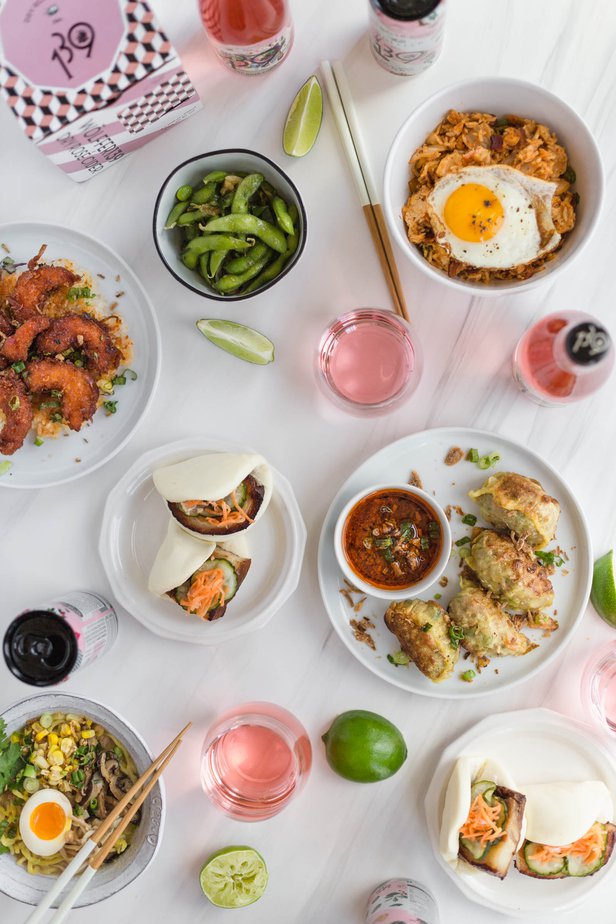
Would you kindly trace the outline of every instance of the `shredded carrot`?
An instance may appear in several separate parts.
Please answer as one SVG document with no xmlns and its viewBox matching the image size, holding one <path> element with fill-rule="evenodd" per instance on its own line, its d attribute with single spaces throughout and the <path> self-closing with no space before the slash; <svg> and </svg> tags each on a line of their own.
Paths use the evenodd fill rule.
<svg viewBox="0 0 616 924">
<path fill-rule="evenodd" d="M 239 504 L 234 490 L 231 495 L 235 509 L 232 509 L 228 503 L 223 499 L 214 501 L 192 500 L 183 501 L 183 506 L 190 509 L 199 506 L 205 506 L 212 511 L 212 515 L 205 517 L 206 522 L 212 525 L 224 527 L 239 524 L 247 521 L 252 524 L 253 519 L 247 514 Z"/>
<path fill-rule="evenodd" d="M 594 864 L 599 860 L 603 853 L 605 845 L 604 833 L 600 824 L 596 822 L 583 837 L 568 845 L 556 847 L 545 845 L 537 845 L 537 849 L 534 853 L 534 857 L 538 862 L 545 863 L 567 856 L 580 856 L 585 864 Z"/>
<path fill-rule="evenodd" d="M 466 821 L 460 829 L 460 835 L 468 839 L 479 840 L 482 845 L 498 840 L 504 834 L 504 830 L 496 823 L 501 813 L 501 807 L 499 803 L 492 806 L 488 805 L 481 792 L 475 798 L 472 804 Z"/>
<path fill-rule="evenodd" d="M 207 618 L 207 614 L 214 604 L 221 607 L 225 602 L 225 596 L 224 587 L 225 579 L 223 570 L 219 568 L 214 568 L 209 570 L 199 572 L 193 579 L 184 599 L 179 602 L 181 606 L 203 619 Z"/>
</svg>

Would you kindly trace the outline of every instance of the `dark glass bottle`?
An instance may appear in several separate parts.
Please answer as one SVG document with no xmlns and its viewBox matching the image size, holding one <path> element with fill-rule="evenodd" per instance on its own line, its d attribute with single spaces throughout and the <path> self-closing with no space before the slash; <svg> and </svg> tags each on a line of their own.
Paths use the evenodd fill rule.
<svg viewBox="0 0 616 924">
<path fill-rule="evenodd" d="M 369 31 L 371 50 L 378 63 L 391 73 L 402 76 L 414 76 L 429 68 L 437 59 L 442 49 L 446 7 L 446 0 L 370 0 L 370 20 Z"/>
</svg>

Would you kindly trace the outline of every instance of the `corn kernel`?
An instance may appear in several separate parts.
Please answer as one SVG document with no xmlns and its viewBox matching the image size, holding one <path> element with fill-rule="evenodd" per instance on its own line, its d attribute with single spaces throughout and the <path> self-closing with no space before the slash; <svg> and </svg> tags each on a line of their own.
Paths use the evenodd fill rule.
<svg viewBox="0 0 616 924">
<path fill-rule="evenodd" d="M 59 741 L 59 738 L 57 734 L 53 732 L 49 734 L 48 739 L 50 745 L 57 745 Z"/>
<path fill-rule="evenodd" d="M 11 737 L 11 742 L 14 743 L 19 743 L 19 735 L 15 734 L 14 733 Z"/>
<path fill-rule="evenodd" d="M 70 736 L 71 734 L 71 729 L 70 727 L 67 723 L 63 723 L 60 729 L 60 734 L 63 736 Z"/>
<path fill-rule="evenodd" d="M 38 732 L 37 733 L 35 739 L 38 742 L 44 739 L 48 734 L 47 730 L 42 730 Z"/>
<path fill-rule="evenodd" d="M 81 736 L 84 739 L 89 739 L 94 737 L 95 735 L 95 731 L 93 730 L 86 730 L 82 731 Z"/>
<path fill-rule="evenodd" d="M 60 746 L 63 754 L 67 755 L 71 753 L 74 747 L 75 743 L 72 738 L 65 737 L 61 739 Z"/>
<path fill-rule="evenodd" d="M 56 748 L 51 750 L 49 754 L 49 761 L 52 765 L 57 766 L 61 766 L 64 762 L 64 756 L 60 749 Z"/>
</svg>

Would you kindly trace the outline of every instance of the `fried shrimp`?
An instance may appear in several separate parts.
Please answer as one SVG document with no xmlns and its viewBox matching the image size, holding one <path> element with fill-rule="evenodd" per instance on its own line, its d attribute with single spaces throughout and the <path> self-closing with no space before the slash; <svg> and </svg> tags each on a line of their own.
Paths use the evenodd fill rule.
<svg viewBox="0 0 616 924">
<path fill-rule="evenodd" d="M 94 380 L 88 372 L 69 363 L 53 359 L 31 360 L 27 365 L 27 383 L 31 392 L 36 393 L 55 391 L 61 392 L 60 409 L 63 418 L 72 430 L 79 431 L 84 423 L 92 418 L 97 408 L 99 392 Z"/>
<path fill-rule="evenodd" d="M 121 353 L 114 345 L 112 339 L 102 323 L 86 315 L 69 314 L 52 320 L 47 330 L 39 336 L 36 342 L 36 349 L 42 353 L 55 355 L 71 348 L 82 351 L 87 369 L 97 378 L 116 368 L 121 361 Z"/>
<path fill-rule="evenodd" d="M 14 371 L 8 370 L 0 375 L 0 453 L 4 455 L 11 455 L 22 446 L 26 436 L 33 422 L 33 409 L 23 381 Z"/>
<path fill-rule="evenodd" d="M 19 275 L 13 297 L 17 304 L 13 306 L 13 313 L 17 320 L 22 321 L 40 311 L 48 297 L 57 289 L 74 285 L 81 278 L 64 267 L 49 264 L 37 265 L 46 247 L 44 244 L 37 255 L 28 262 L 28 269 Z"/>
<path fill-rule="evenodd" d="M 10 362 L 27 361 L 29 350 L 34 340 L 40 333 L 48 328 L 50 323 L 48 318 L 42 315 L 38 315 L 32 317 L 27 320 L 6 339 L 0 348 L 0 354 Z"/>
</svg>

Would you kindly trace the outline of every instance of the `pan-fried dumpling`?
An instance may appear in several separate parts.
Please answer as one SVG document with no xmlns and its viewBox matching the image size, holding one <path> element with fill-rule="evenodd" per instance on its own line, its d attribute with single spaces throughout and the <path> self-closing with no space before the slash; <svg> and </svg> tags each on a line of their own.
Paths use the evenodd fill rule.
<svg viewBox="0 0 616 924">
<path fill-rule="evenodd" d="M 474 580 L 461 577 L 461 589 L 450 602 L 448 609 L 451 622 L 464 630 L 464 635 L 460 643 L 471 655 L 484 657 L 519 656 L 526 654 L 537 647 L 525 635 L 516 628 L 510 617 L 495 600 Z"/>
<path fill-rule="evenodd" d="M 553 588 L 546 569 L 534 556 L 523 549 L 518 549 L 510 537 L 488 529 L 475 530 L 470 546 L 471 554 L 465 560 L 467 565 L 475 574 L 483 586 L 493 594 L 505 606 L 519 612 L 539 610 L 552 605 L 554 600 Z"/>
<path fill-rule="evenodd" d="M 499 472 L 490 476 L 480 488 L 469 492 L 469 496 L 478 503 L 483 517 L 491 524 L 514 532 L 534 548 L 544 547 L 554 538 L 560 510 L 558 501 L 546 493 L 540 483 L 534 479 L 511 472 Z"/>
<path fill-rule="evenodd" d="M 411 659 L 425 676 L 435 683 L 445 680 L 452 674 L 459 655 L 457 648 L 452 645 L 449 633 L 450 622 L 446 611 L 435 601 L 426 602 L 416 599 L 391 603 L 385 614 L 385 622 L 388 628 L 397 638 L 401 648 Z"/>
</svg>

